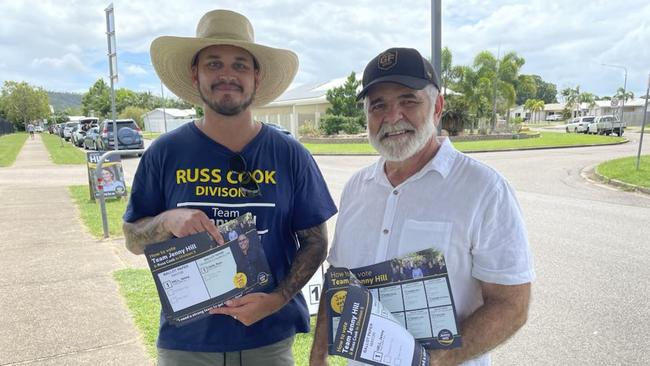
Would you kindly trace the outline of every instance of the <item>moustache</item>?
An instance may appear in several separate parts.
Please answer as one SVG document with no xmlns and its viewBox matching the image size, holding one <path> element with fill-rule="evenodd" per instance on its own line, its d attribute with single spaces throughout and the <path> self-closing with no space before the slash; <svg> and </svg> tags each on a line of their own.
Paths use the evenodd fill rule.
<svg viewBox="0 0 650 366">
<path fill-rule="evenodd" d="M 392 124 L 388 123 L 384 123 L 380 128 L 376 136 L 382 139 L 396 132 L 415 132 L 416 130 L 411 124 L 403 120 L 401 120 Z"/>
<path fill-rule="evenodd" d="M 239 92 L 243 91 L 243 88 L 238 84 L 234 82 L 230 82 L 220 81 L 222 82 L 218 82 L 211 85 L 211 91 L 213 91 L 218 88 L 224 86 L 228 86 L 236 88 Z"/>
</svg>

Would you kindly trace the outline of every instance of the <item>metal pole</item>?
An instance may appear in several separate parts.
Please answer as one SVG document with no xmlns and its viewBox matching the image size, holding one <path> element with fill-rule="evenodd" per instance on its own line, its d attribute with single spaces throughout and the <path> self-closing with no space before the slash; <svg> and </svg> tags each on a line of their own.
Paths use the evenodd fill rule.
<svg viewBox="0 0 650 366">
<path fill-rule="evenodd" d="M 118 148 L 117 128 L 116 119 L 115 94 L 114 86 L 115 80 L 117 80 L 116 44 L 114 18 L 114 10 L 112 2 L 105 10 L 106 17 L 108 56 L 111 90 L 111 110 L 113 125 L 113 132 L 114 148 L 117 152 Z"/>
<path fill-rule="evenodd" d="M 639 142 L 639 146 L 637 155 L 636 164 L 636 168 L 637 172 L 639 170 L 640 158 L 641 153 L 645 127 L 648 113 L 648 101 L 650 97 L 650 76 L 649 74 L 648 82 L 648 86 L 646 92 L 646 97 L 643 112 L 644 112 L 644 116 L 641 129 L 641 133 Z"/>
<path fill-rule="evenodd" d="M 166 102 L 163 91 L 163 84 L 161 79 L 160 83 L 161 87 L 161 96 L 163 100 L 163 104 L 162 106 L 163 110 L 164 128 L 165 133 L 169 132 L 167 130 L 166 112 L 165 107 Z"/>
<path fill-rule="evenodd" d="M 432 65 L 439 78 L 442 78 L 441 71 L 441 22 L 442 24 L 441 15 L 441 0 L 431 0 L 431 55 Z M 442 123 L 438 123 L 437 130 L 438 135 L 440 135 L 442 128 Z"/>
<path fill-rule="evenodd" d="M 106 159 L 111 156 L 118 155 L 134 155 L 143 154 L 145 150 L 143 149 L 136 150 L 109 151 L 102 155 L 97 163 L 95 173 L 95 177 L 97 184 L 98 193 L 99 193 L 100 210 L 102 218 L 102 222 L 104 238 L 109 238 L 109 232 L 106 208 L 105 203 L 105 199 L 103 187 L 103 181 L 102 172 L 103 164 Z"/>
</svg>

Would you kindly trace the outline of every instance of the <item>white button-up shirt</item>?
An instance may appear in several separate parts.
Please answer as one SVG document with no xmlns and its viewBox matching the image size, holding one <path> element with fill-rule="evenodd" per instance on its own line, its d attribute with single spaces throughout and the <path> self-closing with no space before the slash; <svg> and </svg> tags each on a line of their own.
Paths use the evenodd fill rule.
<svg viewBox="0 0 650 366">
<path fill-rule="evenodd" d="M 518 202 L 511 187 L 499 173 L 480 162 L 457 151 L 448 139 L 444 139 L 434 158 L 418 172 L 396 187 L 391 185 L 384 171 L 385 159 L 381 158 L 376 163 L 357 172 L 347 183 L 342 193 L 334 238 L 328 259 L 330 265 L 352 268 L 374 264 L 428 248 L 435 248 L 444 253 L 457 314 L 461 322 L 483 304 L 479 281 L 507 285 L 530 283 L 534 278 L 532 260 L 527 237 Z M 463 364 L 473 366 L 491 364 L 487 354 Z"/>
</svg>

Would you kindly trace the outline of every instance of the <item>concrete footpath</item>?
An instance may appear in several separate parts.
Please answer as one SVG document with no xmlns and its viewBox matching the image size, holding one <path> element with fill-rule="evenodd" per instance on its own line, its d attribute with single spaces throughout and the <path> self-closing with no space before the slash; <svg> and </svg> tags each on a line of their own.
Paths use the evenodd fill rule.
<svg viewBox="0 0 650 366">
<path fill-rule="evenodd" d="M 33 140 L 28 139 L 13 166 L 0 169 L 0 366 L 11 365 L 150 365 L 154 363 L 148 356 L 112 275 L 115 270 L 139 265 L 139 258 L 126 254 L 119 241 L 101 241 L 93 238 L 84 228 L 66 187 L 73 184 L 87 184 L 85 168 L 81 166 L 56 166 L 50 160 L 39 135 Z"/>
</svg>

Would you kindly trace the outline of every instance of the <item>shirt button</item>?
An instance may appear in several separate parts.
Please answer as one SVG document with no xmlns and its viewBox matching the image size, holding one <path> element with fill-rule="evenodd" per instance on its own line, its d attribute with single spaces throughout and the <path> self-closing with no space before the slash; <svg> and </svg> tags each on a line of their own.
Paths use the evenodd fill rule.
<svg viewBox="0 0 650 366">
<path fill-rule="evenodd" d="M 399 191 L 398 193 L 398 190 L 394 190 L 393 193 L 394 195 L 398 195 Z"/>
<path fill-rule="evenodd" d="M 388 234 L 389 232 L 389 230 L 387 229 L 383 229 L 383 234 Z"/>
</svg>

